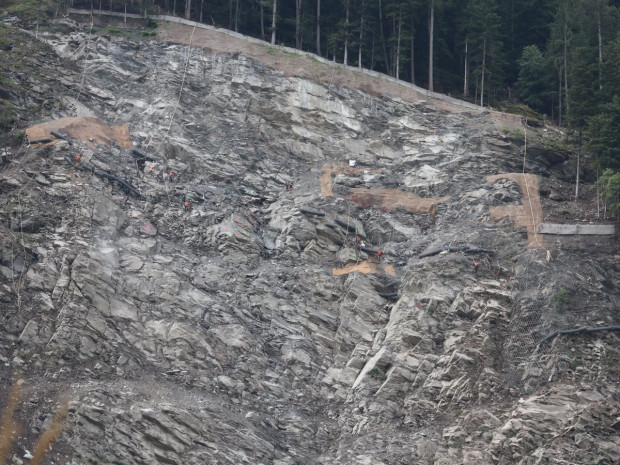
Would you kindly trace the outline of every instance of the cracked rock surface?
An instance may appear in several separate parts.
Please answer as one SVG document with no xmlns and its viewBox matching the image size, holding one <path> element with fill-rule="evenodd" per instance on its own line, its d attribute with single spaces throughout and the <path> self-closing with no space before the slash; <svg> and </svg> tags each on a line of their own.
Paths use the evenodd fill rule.
<svg viewBox="0 0 620 465">
<path fill-rule="evenodd" d="M 543 239 L 552 261 L 541 247 L 528 248 L 527 233 L 506 219 L 492 221 L 488 207 L 521 205 L 523 192 L 513 180 L 485 181 L 486 176 L 523 170 L 522 141 L 501 131 L 486 113 L 452 114 L 424 101 L 414 104 L 373 96 L 351 88 L 324 85 L 285 75 L 240 54 L 234 57 L 190 49 L 174 44 L 92 36 L 70 20 L 61 20 L 58 31 L 39 34 L 48 51 L 33 58 L 48 73 L 45 81 L 35 73 L 26 84 L 29 101 L 41 105 L 53 119 L 87 113 L 115 126 L 128 123 L 133 146 L 158 160 L 139 172 L 129 150 L 77 141 L 15 149 L 0 170 L 0 391 L 8 392 L 13 374 L 23 380 L 21 400 L 15 416 L 26 428 L 13 447 L 15 464 L 47 426 L 60 402 L 70 405 L 63 430 L 47 459 L 49 463 L 226 464 L 504 464 L 617 463 L 620 453 L 618 429 L 620 344 L 617 333 L 561 337 L 538 347 L 537 342 L 555 329 L 619 325 L 618 256 L 614 238 Z M 393 189 L 422 198 L 444 198 L 427 213 L 349 202 L 352 189 Z M 570 168 L 563 154 L 554 156 L 540 144 L 527 161 L 528 172 L 559 185 Z M 364 171 L 359 175 L 332 173 L 333 197 L 321 197 L 320 178 L 326 165 L 347 164 L 353 158 Z M 113 182 L 73 168 L 68 163 L 81 151 L 82 164 L 123 178 L 147 197 L 140 199 Z M 472 255 L 456 250 L 418 259 L 419 253 L 443 246 L 490 248 L 496 253 Z M 383 251 L 381 258 L 355 249 L 355 228 L 371 247 Z M 336 275 L 334 269 L 367 261 L 371 271 Z M 541 203 L 547 214 L 556 202 L 542 193 Z M 300 207 L 325 212 L 325 216 L 301 214 Z M 26 105 L 22 94 L 14 95 L 15 104 Z M 191 211 L 184 211 L 182 196 L 191 202 Z"/>
</svg>

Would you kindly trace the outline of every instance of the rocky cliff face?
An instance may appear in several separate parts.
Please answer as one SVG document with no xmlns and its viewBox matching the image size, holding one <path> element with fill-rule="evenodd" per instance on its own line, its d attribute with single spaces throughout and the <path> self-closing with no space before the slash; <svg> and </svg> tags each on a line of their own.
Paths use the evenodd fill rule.
<svg viewBox="0 0 620 465">
<path fill-rule="evenodd" d="M 110 125 L 129 124 L 129 136 L 136 148 L 157 160 L 139 171 L 129 148 L 86 118 L 72 120 L 72 141 L 12 150 L 0 171 L 2 248 L 0 375 L 4 392 L 8 393 L 12 375 L 20 379 L 21 393 L 14 416 L 25 426 L 12 448 L 17 464 L 51 422 L 59 404 L 69 405 L 62 432 L 47 460 L 51 463 L 469 464 L 618 463 L 620 447 L 617 431 L 620 345 L 614 332 L 561 336 L 538 344 L 551 330 L 618 325 L 617 257 L 612 239 L 557 239 L 527 231 L 538 201 L 546 217 L 562 206 L 549 197 L 564 186 L 559 178 L 570 168 L 566 156 L 543 144 L 551 129 L 528 129 L 539 151 L 526 160 L 526 170 L 535 175 L 524 191 L 520 178 L 496 175 L 523 171 L 522 128 L 504 130 L 486 113 L 456 113 L 437 109 L 431 100 L 412 103 L 373 96 L 345 86 L 325 85 L 285 75 L 243 55 L 220 55 L 195 47 L 88 34 L 66 19 L 38 37 L 50 47 L 30 63 L 37 72 L 13 75 L 27 91 L 9 96 L 16 104 L 41 104 L 51 119 L 72 116 L 96 117 Z M 117 182 L 94 175 L 97 170 L 126 180 L 145 197 L 129 194 Z M 355 233 L 361 234 L 368 252 L 356 249 Z M 81 152 L 81 170 L 69 166 Z M 441 253 L 419 258 L 420 253 L 439 248 Z M 183 194 L 193 207 L 184 212 Z M 326 215 L 302 213 L 306 208 Z"/>
</svg>

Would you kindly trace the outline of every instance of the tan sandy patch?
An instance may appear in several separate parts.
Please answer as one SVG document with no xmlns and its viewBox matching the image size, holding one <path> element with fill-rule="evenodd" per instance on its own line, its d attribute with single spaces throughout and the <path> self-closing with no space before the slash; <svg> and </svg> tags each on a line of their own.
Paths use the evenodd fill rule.
<svg viewBox="0 0 620 465">
<path fill-rule="evenodd" d="M 506 217 L 518 227 L 526 227 L 528 236 L 528 247 L 534 247 L 542 244 L 543 240 L 542 236 L 536 234 L 537 229 L 543 218 L 542 206 L 540 201 L 538 176 L 532 174 L 514 173 L 506 173 L 486 177 L 487 182 L 494 182 L 501 179 L 506 179 L 514 181 L 521 187 L 522 193 L 523 204 L 518 206 L 496 206 L 489 209 L 491 218 L 496 221 Z"/>
<path fill-rule="evenodd" d="M 394 211 L 400 207 L 411 213 L 429 213 L 434 211 L 434 208 L 437 204 L 449 201 L 451 197 L 427 198 L 421 198 L 413 194 L 403 192 L 397 189 L 374 189 L 352 188 L 350 195 L 349 200 L 363 207 L 370 207 L 376 205 L 380 205 L 386 211 Z"/>
<path fill-rule="evenodd" d="M 94 148 L 95 143 L 106 146 L 110 146 L 110 141 L 114 141 L 120 148 L 127 149 L 134 148 L 130 138 L 128 123 L 118 126 L 110 126 L 106 124 L 98 118 L 94 117 L 68 117 L 36 125 L 26 130 L 26 134 L 29 140 L 51 137 L 53 141 L 46 145 L 53 145 L 59 140 L 50 135 L 50 131 L 56 131 L 62 134 L 67 134 L 70 138 L 80 140 L 89 146 Z"/>
<path fill-rule="evenodd" d="M 395 271 L 394 266 L 389 264 L 385 265 L 378 263 L 368 261 L 364 261 L 357 264 L 351 264 L 347 265 L 342 268 L 333 268 L 331 272 L 335 275 L 343 275 L 352 273 L 357 271 L 366 274 L 372 273 L 375 274 L 386 274 L 391 276 L 395 276 Z"/>
</svg>

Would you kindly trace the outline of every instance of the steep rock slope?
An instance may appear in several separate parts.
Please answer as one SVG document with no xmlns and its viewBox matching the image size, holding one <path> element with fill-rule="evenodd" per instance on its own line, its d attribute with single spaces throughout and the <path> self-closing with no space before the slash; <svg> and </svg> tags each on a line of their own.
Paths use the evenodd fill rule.
<svg viewBox="0 0 620 465">
<path fill-rule="evenodd" d="M 409 103 L 371 96 L 358 90 L 288 77 L 240 54 L 232 57 L 157 41 L 139 42 L 89 34 L 66 19 L 56 25 L 64 32 L 40 34 L 51 49 L 35 61 L 45 71 L 23 79 L 30 103 L 48 102 L 49 117 L 95 116 L 112 125 L 128 124 L 134 146 L 158 160 L 140 172 L 130 150 L 89 140 L 87 125 L 82 139 L 13 151 L 0 172 L 2 195 L 1 373 L 6 393 L 12 374 L 23 380 L 17 416 L 26 427 L 13 448 L 19 458 L 49 424 L 58 405 L 66 402 L 69 410 L 50 460 L 74 463 L 454 464 L 614 463 L 620 455 L 617 431 L 619 343 L 615 334 L 563 336 L 536 346 L 553 329 L 618 325 L 617 261 L 610 238 L 564 240 L 536 235 L 530 249 L 526 228 L 490 218 L 491 206 L 517 212 L 536 196 L 508 177 L 490 181 L 485 177 L 523 170 L 522 140 L 500 132 L 487 113 L 455 114 L 435 108 L 432 102 Z M 540 176 L 542 188 L 567 169 L 565 155 L 543 150 L 526 160 L 526 171 Z M 125 179 L 145 197 L 128 194 L 114 181 L 94 176 L 94 169 Z M 355 249 L 355 232 L 363 235 L 370 254 Z M 464 246 L 494 250 L 472 254 L 457 249 Z M 418 254 L 438 247 L 442 252 L 421 259 Z M 80 171 L 69 165 L 80 152 L 82 157 Z M 542 211 L 549 215 L 552 201 L 542 198 Z M 324 212 L 325 217 L 301 213 L 303 208 Z M 182 194 L 191 202 L 192 211 L 183 211 Z"/>
</svg>

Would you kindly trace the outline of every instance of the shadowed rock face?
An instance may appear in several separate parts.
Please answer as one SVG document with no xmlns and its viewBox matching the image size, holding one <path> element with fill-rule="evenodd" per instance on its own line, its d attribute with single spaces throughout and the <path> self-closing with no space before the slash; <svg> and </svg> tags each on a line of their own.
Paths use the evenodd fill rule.
<svg viewBox="0 0 620 465">
<path fill-rule="evenodd" d="M 47 428 L 57 404 L 66 399 L 71 407 L 52 457 L 65 463 L 302 464 L 454 464 L 613 463 L 620 453 L 619 438 L 610 427 L 618 414 L 618 339 L 612 334 L 558 340 L 535 351 L 537 341 L 556 328 L 618 324 L 617 262 L 608 253 L 610 243 L 547 243 L 554 260 L 547 262 L 541 248 L 528 249 L 527 231 L 505 219 L 491 220 L 489 208 L 523 205 L 520 192 L 510 181 L 491 184 L 484 177 L 517 171 L 523 156 L 484 115 L 452 114 L 434 109 L 432 102 L 415 104 L 371 97 L 359 91 L 289 78 L 252 60 L 191 51 L 179 46 L 96 37 L 89 42 L 80 104 L 110 125 L 128 124 L 134 146 L 159 160 L 140 173 L 127 149 L 60 142 L 53 147 L 24 149 L 0 170 L 2 247 L 0 293 L 0 376 L 3 391 L 18 370 L 24 379 L 21 409 L 16 414 L 31 430 L 14 445 L 18 455 L 33 445 L 33 435 Z M 55 52 L 37 58 L 59 100 L 53 118 L 75 115 L 71 102 L 81 82 L 81 70 L 57 69 L 55 53 L 70 57 L 88 37 L 80 32 L 42 35 Z M 363 207 L 348 202 L 351 193 L 365 189 L 398 189 L 416 199 L 443 199 L 429 214 L 413 213 L 368 195 Z M 127 196 L 117 185 L 66 164 L 81 149 L 82 163 L 124 178 L 148 198 Z M 394 274 L 354 272 L 368 256 L 355 248 L 355 232 L 365 235 L 368 246 L 385 251 L 375 268 L 394 270 Z M 495 249 L 495 256 L 446 253 L 418 260 L 418 253 L 447 244 Z M 321 196 L 322 167 L 345 163 L 355 158 L 362 167 L 330 178 L 332 197 Z M 529 160 L 532 174 L 547 174 L 547 160 Z M 299 207 L 323 211 L 326 217 L 302 215 Z M 32 99 L 43 98 L 33 77 Z M 183 211 L 182 194 L 191 202 L 192 212 Z M 333 276 L 334 267 L 351 273 Z M 482 262 L 475 274 L 473 260 Z"/>
</svg>

